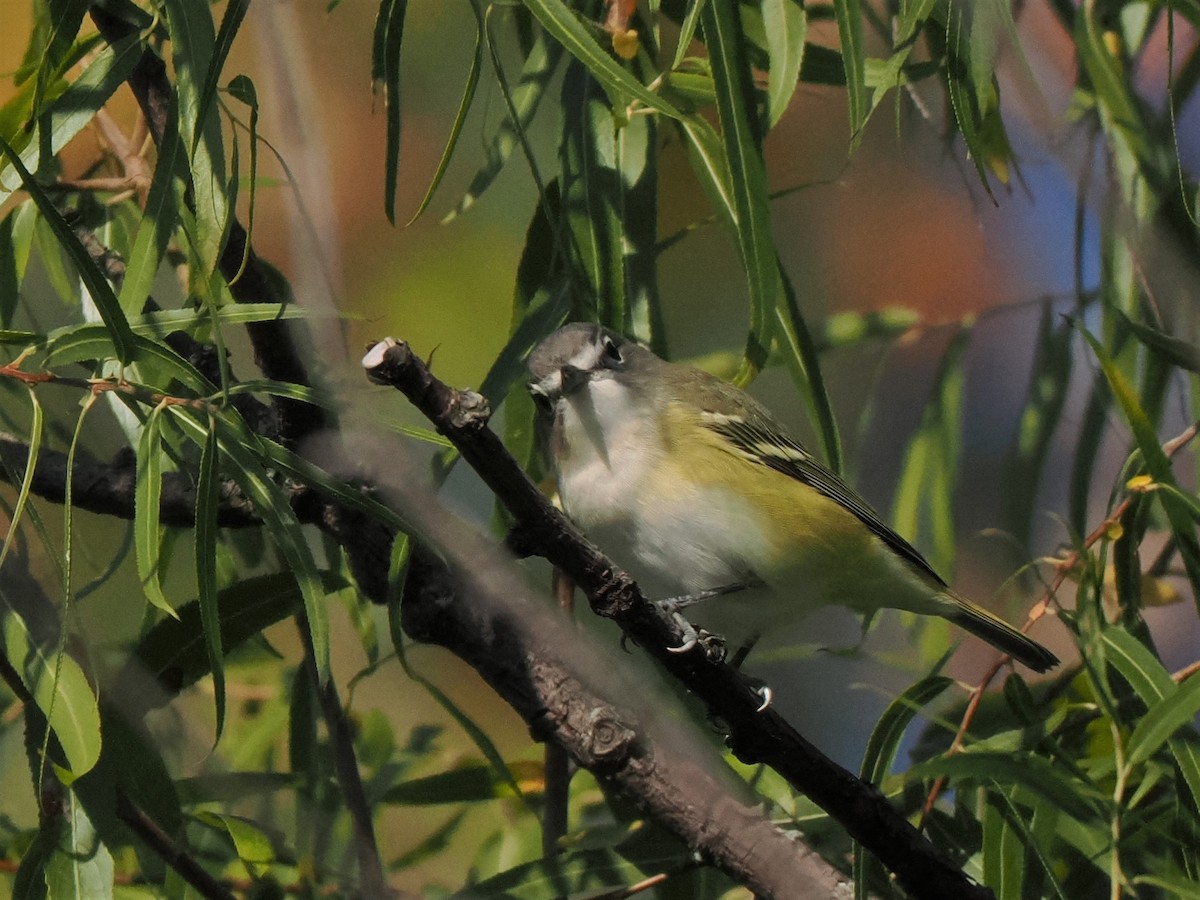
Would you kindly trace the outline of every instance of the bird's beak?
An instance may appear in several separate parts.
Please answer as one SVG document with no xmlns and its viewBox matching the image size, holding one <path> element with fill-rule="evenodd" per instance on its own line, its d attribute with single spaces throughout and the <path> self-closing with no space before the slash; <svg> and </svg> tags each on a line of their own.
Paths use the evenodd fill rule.
<svg viewBox="0 0 1200 900">
<path fill-rule="evenodd" d="M 560 369 L 561 385 L 561 392 L 565 395 L 573 392 L 588 381 L 588 372 L 573 365 L 565 365 Z"/>
</svg>

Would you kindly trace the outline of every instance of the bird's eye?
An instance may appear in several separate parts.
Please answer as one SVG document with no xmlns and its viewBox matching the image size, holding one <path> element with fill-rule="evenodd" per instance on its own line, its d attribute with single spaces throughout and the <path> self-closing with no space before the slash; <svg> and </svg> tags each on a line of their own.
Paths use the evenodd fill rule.
<svg viewBox="0 0 1200 900">
<path fill-rule="evenodd" d="M 606 338 L 604 342 L 602 359 L 607 364 L 619 364 L 623 362 L 623 359 L 615 341 L 610 338 Z"/>
</svg>

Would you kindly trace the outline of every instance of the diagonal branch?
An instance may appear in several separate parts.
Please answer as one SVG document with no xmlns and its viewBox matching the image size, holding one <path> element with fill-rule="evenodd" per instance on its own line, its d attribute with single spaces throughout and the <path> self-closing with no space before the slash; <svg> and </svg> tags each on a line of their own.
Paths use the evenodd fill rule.
<svg viewBox="0 0 1200 900">
<path fill-rule="evenodd" d="M 854 839 L 872 852 L 914 897 L 991 898 L 991 891 L 974 883 L 897 812 L 875 786 L 862 781 L 822 754 L 773 709 L 760 710 L 760 698 L 746 677 L 723 661 L 712 659 L 699 647 L 685 654 L 669 651 L 683 642 L 678 626 L 655 605 L 646 601 L 628 575 L 613 565 L 538 491 L 487 425 L 487 404 L 476 393 L 455 391 L 436 379 L 407 345 L 389 338 L 374 345 L 362 361 L 370 380 L 398 388 L 445 435 L 513 515 L 524 542 L 566 572 L 588 596 L 594 613 L 616 621 L 621 630 L 706 703 L 709 711 L 728 725 L 730 749 L 745 763 L 765 763 L 837 819 Z"/>
</svg>

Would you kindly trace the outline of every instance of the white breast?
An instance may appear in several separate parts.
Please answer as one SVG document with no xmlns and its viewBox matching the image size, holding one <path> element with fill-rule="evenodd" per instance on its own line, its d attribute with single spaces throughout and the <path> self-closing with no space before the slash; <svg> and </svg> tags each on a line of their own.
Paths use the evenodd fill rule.
<svg viewBox="0 0 1200 900">
<path fill-rule="evenodd" d="M 611 379 L 595 381 L 570 396 L 563 411 L 558 477 L 560 497 L 568 514 L 602 550 L 629 571 L 651 598 L 660 599 L 729 585 L 747 578 L 747 562 L 733 558 L 730 548 L 730 534 L 745 534 L 758 527 L 741 499 L 711 487 L 685 481 L 665 463 L 663 441 L 654 418 L 632 413 L 626 390 Z"/>
</svg>

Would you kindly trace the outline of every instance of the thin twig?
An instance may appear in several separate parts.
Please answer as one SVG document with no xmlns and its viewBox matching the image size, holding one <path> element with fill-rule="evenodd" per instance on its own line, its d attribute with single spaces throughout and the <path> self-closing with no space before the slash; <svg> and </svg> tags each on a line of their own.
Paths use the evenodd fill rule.
<svg viewBox="0 0 1200 900">
<path fill-rule="evenodd" d="M 1097 543 L 1110 536 L 1133 502 L 1133 496 L 1126 496 L 1084 539 L 1080 548 L 1066 553 L 1054 563 L 1055 573 L 1042 595 L 1031 609 L 1021 631 L 1026 632 L 1057 604 L 1057 593 L 1069 576 L 1079 568 L 1084 553 Z M 966 734 L 981 702 L 986 689 L 1002 668 L 1011 662 L 1011 656 L 1003 654 L 996 659 L 973 689 L 966 705 L 960 725 L 946 755 L 961 751 L 965 743 Z M 1162 445 L 1163 452 L 1170 458 L 1197 436 L 1200 425 L 1199 420 Z M 947 779 L 943 776 L 935 780 L 924 803 L 919 827 L 923 827 Z"/>
<path fill-rule="evenodd" d="M 144 843 L 194 889 L 209 900 L 236 900 L 233 893 L 219 880 L 212 875 L 189 853 L 185 850 L 146 813 L 122 791 L 118 789 L 117 796 L 116 814 Z"/>
</svg>

